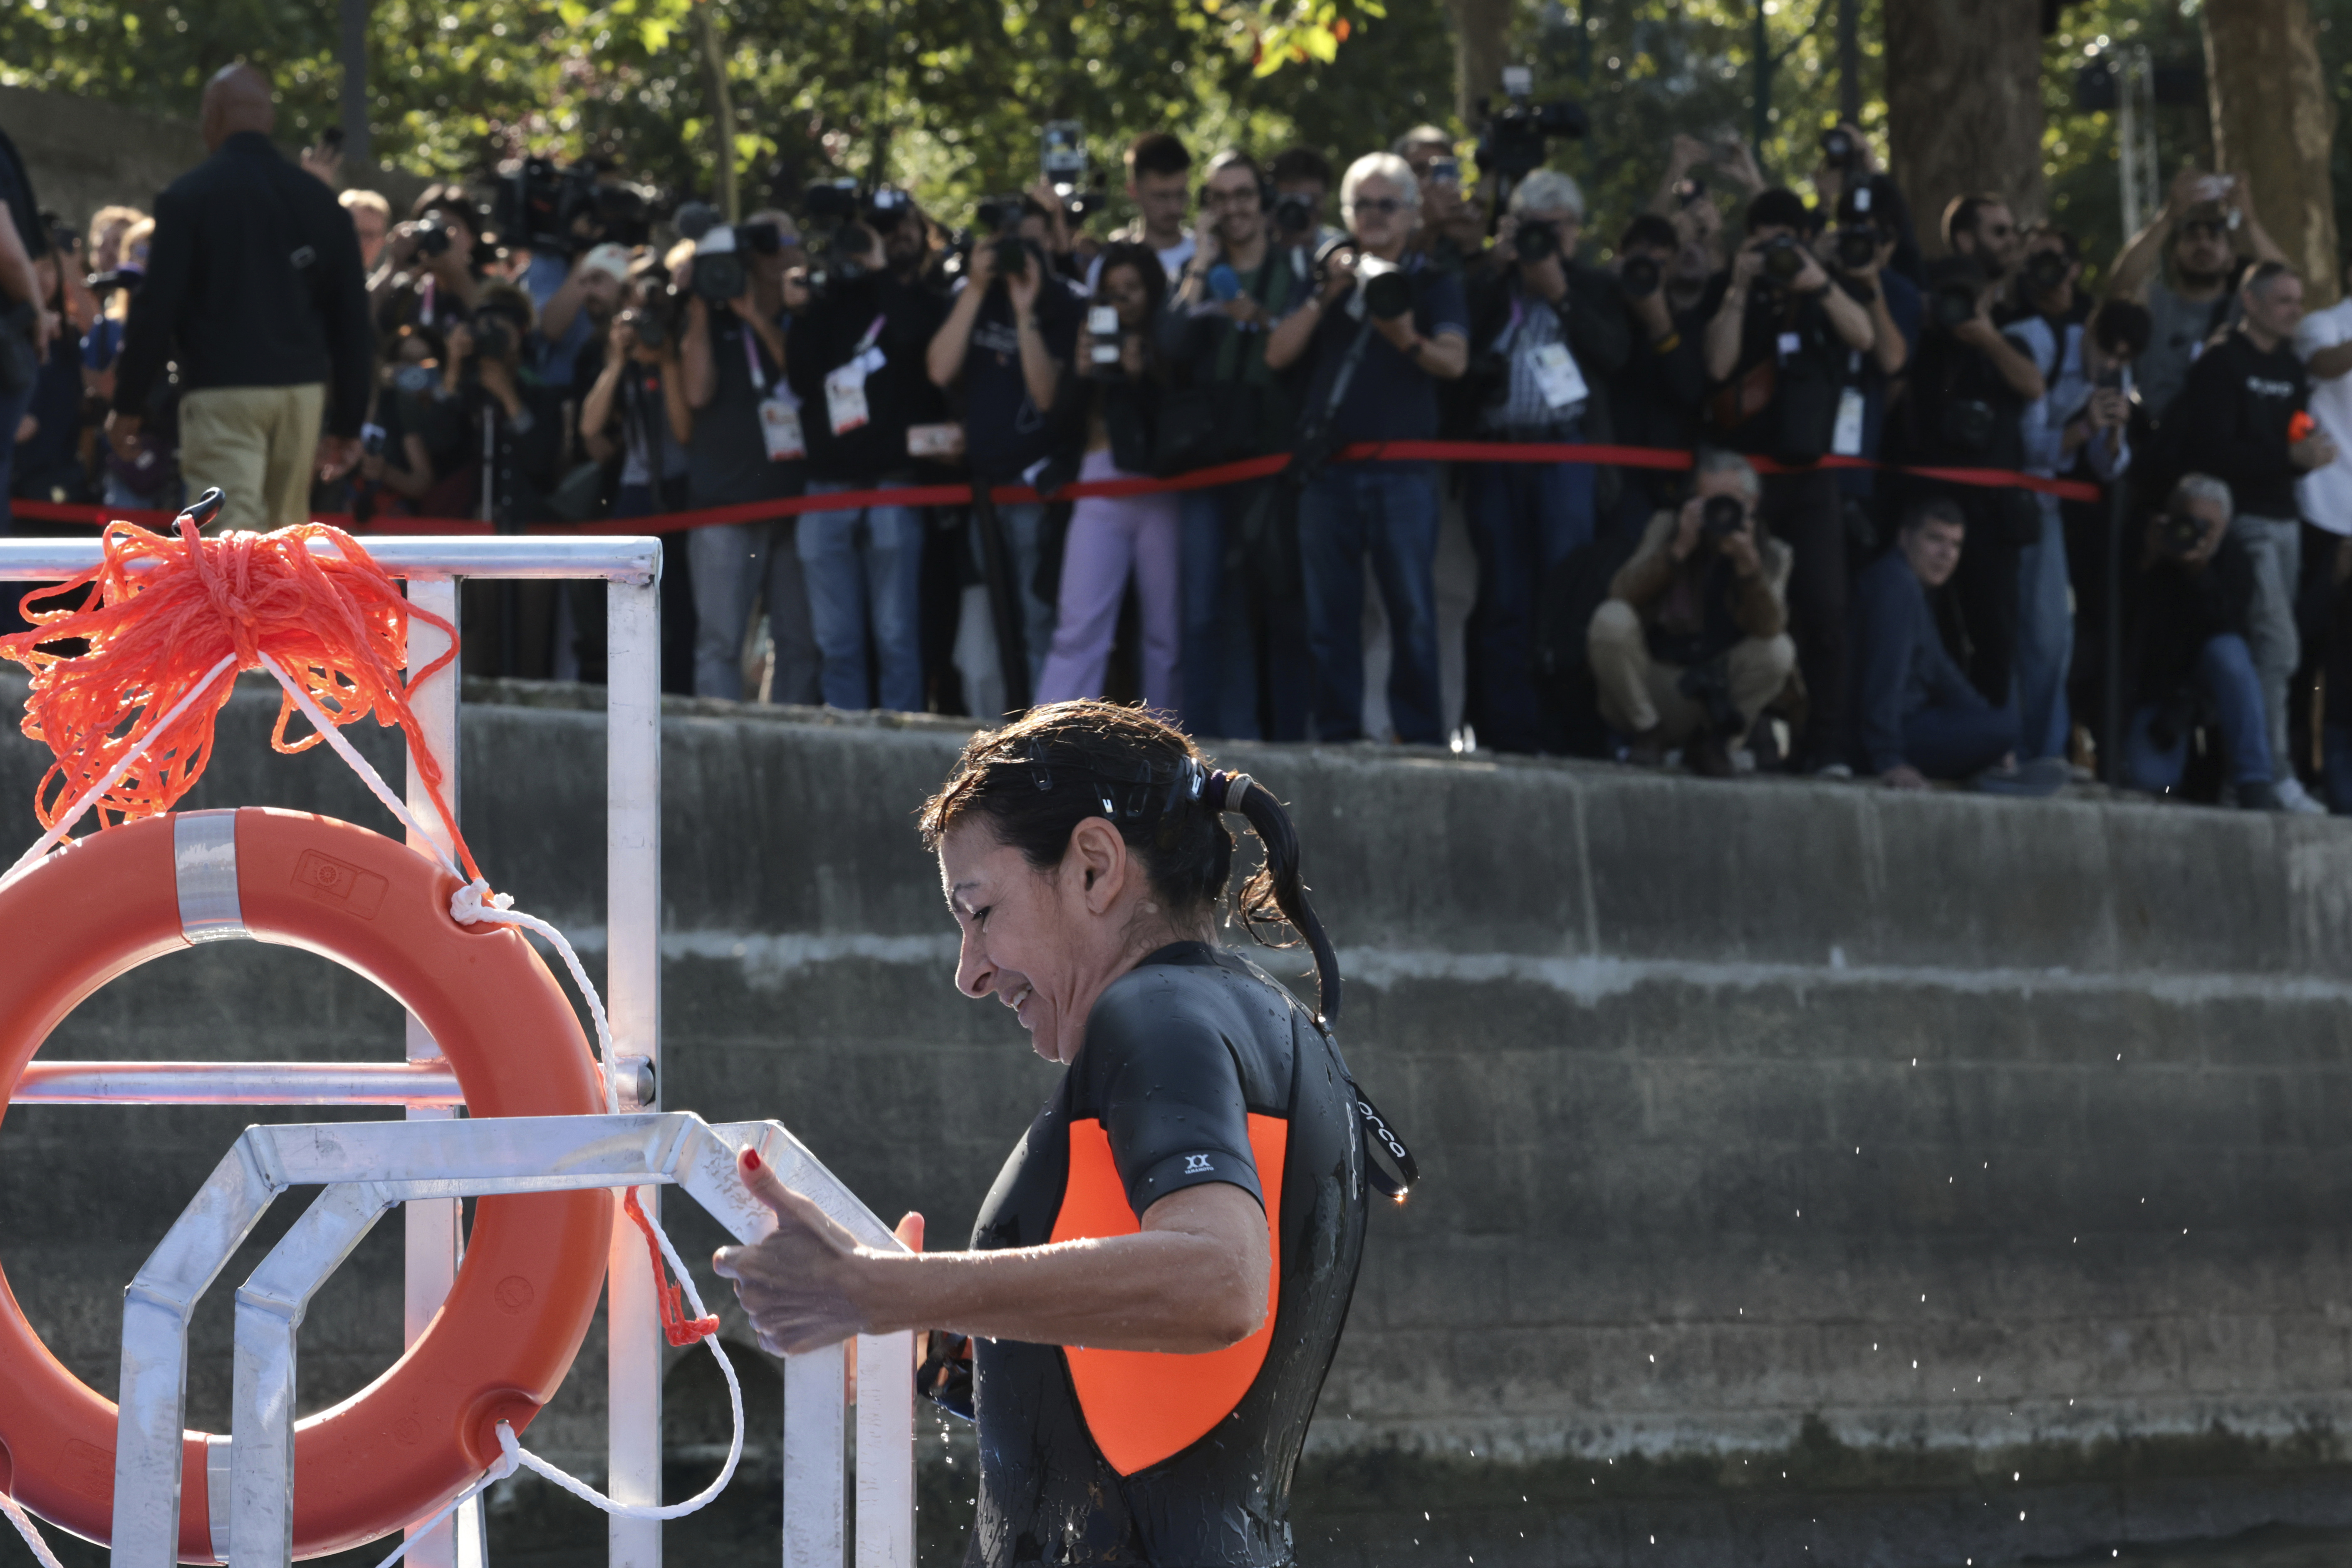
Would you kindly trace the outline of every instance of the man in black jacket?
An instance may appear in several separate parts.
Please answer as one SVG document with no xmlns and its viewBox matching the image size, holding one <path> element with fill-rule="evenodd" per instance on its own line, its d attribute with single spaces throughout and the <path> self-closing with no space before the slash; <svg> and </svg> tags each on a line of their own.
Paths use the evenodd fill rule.
<svg viewBox="0 0 2352 1568">
<path fill-rule="evenodd" d="M 41 363 L 47 359 L 58 334 L 59 316 L 44 306 L 34 261 L 47 251 L 47 232 L 24 167 L 8 138 L 0 133 L 0 334 L 8 341 L 0 342 L 0 532 L 5 532 L 10 521 L 9 498 L 16 435 L 36 390 Z M 0 626 L 21 626 L 11 605 L 0 609 Z"/>
<path fill-rule="evenodd" d="M 126 324 L 107 435 L 115 450 L 134 456 L 151 385 L 167 359 L 177 358 L 186 392 L 180 407 L 181 467 L 192 493 L 218 485 L 228 496 L 217 524 L 224 529 L 267 529 L 305 521 L 313 468 L 346 469 L 355 463 L 369 397 L 373 345 L 357 238 L 352 223 L 325 184 L 280 155 L 269 141 L 275 117 L 268 80 L 250 65 L 226 67 L 205 85 L 199 128 L 213 156 L 160 195 L 149 268 Z"/>
<path fill-rule="evenodd" d="M 2288 686 L 2302 652 L 2294 610 L 2301 562 L 2300 524 L 2294 486 L 2302 473 L 2334 461 L 2334 445 L 2322 434 L 2308 432 L 2308 372 L 2294 352 L 2293 338 L 2302 317 L 2302 282 L 2284 263 L 2265 262 L 2254 268 L 2241 290 L 2242 319 L 2237 328 L 2193 363 L 2182 391 L 2163 421 L 2179 464 L 2224 481 L 2235 499 L 2230 531 L 2251 559 L 2253 580 L 2247 638 L 2261 681 L 2272 756 L 2282 761 L 2275 783 L 2282 800 L 2291 810 L 2320 812 L 2283 762 L 2290 757 Z"/>
<path fill-rule="evenodd" d="M 1583 216 L 1583 195 L 1569 175 L 1538 169 L 1514 187 L 1495 252 L 1499 264 L 1475 271 L 1468 287 L 1477 435 L 1482 440 L 1515 443 L 1576 443 L 1611 440 L 1606 387 L 1629 356 L 1631 326 L 1615 276 L 1576 260 Z M 1588 463 L 1478 463 L 1468 467 L 1467 519 L 1480 569 L 1469 631 L 1468 712 L 1481 743 L 1517 753 L 1559 749 L 1559 737 L 1547 735 L 1533 677 L 1538 589 L 1552 569 L 1595 535 L 1595 468 Z"/>
<path fill-rule="evenodd" d="M 945 418 L 945 399 L 925 373 L 925 352 L 949 310 L 948 301 L 921 282 L 927 251 L 903 243 L 887 256 L 885 237 L 865 223 L 851 223 L 836 235 L 824 289 L 795 306 L 786 341 L 786 377 L 803 404 L 812 494 L 904 487 L 915 480 L 907 430 Z M 905 712 L 925 710 L 919 623 L 924 512 L 913 507 L 877 505 L 803 514 L 793 537 L 804 575 L 826 706 L 855 711 L 877 706 L 866 663 L 869 622 L 879 678 L 878 707 Z M 918 234 L 926 220 L 903 200 L 870 213 L 871 222 Z"/>
</svg>

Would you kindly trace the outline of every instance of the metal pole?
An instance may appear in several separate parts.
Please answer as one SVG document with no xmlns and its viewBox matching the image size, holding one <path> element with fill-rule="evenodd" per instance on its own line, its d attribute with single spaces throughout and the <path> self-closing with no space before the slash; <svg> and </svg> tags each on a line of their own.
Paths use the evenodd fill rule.
<svg viewBox="0 0 2352 1568">
<path fill-rule="evenodd" d="M 2110 787 L 2122 787 L 2123 720 L 2122 556 L 2129 508 L 2129 484 L 2120 478 L 2109 486 L 2106 548 L 2105 552 L 2103 637 L 2103 732 L 2100 737 L 2100 774 Z"/>
<path fill-rule="evenodd" d="M 404 1294 L 404 1345 L 414 1345 L 437 1312 L 451 1288 L 462 1253 L 461 1205 L 454 1200 L 430 1200 L 405 1205 L 405 1281 Z M 453 816 L 459 809 L 459 679 L 455 660 L 433 679 L 411 689 L 410 701 L 425 737 L 426 749 L 441 770 L 443 793 Z M 429 1532 L 412 1534 L 407 1562 L 415 1568 L 460 1568 L 457 1543 L 463 1532 L 479 1528 L 478 1503 L 470 1503 Z M 459 585 L 454 576 L 411 577 L 406 589 L 411 605 L 457 626 Z M 412 749 L 407 759 L 405 803 L 444 855 L 454 851 Z M 410 622 L 409 670 L 420 670 L 452 647 L 451 637 L 419 618 Z M 404 1021 L 407 1061 L 446 1070 L 441 1051 L 419 1019 L 410 1013 Z M 405 1112 L 408 1121 L 446 1121 L 457 1115 L 454 1107 L 412 1107 Z M 433 848 L 411 833 L 410 847 L 429 854 Z"/>
<path fill-rule="evenodd" d="M 985 481 L 973 482 L 973 522 L 979 540 L 982 569 L 991 605 L 1006 711 L 1019 713 L 1030 706 L 1031 689 L 1021 602 L 1022 585 L 1018 583 L 1002 523 Z"/>
<path fill-rule="evenodd" d="M 368 0 L 340 0 L 341 41 L 339 53 L 341 70 L 340 120 L 344 134 L 344 150 L 347 167 L 355 169 L 373 163 L 369 128 L 370 100 L 367 62 Z"/>
<path fill-rule="evenodd" d="M 1753 47 L 1755 55 L 1752 118 L 1755 160 L 1759 170 L 1766 168 L 1765 142 L 1769 132 L 1769 116 L 1774 61 L 1771 55 L 1768 18 L 1763 0 L 1753 0 Z"/>
<path fill-rule="evenodd" d="M 643 1058 L 652 1079 L 653 1099 L 620 1109 L 655 1111 L 659 1097 L 661 631 L 658 559 L 654 572 L 645 583 L 613 582 L 607 591 L 607 781 L 608 883 L 606 997 L 617 1058 Z M 663 1343 L 655 1286 L 643 1240 L 628 1220 L 616 1215 L 607 1273 L 609 1493 L 621 1501 L 661 1502 Z M 660 1568 L 662 1536 L 659 1523 L 611 1518 L 607 1526 L 611 1568 Z M 647 1214 L 658 1218 L 659 1188 L 639 1194 Z"/>
<path fill-rule="evenodd" d="M 1839 0 L 1837 43 L 1839 77 L 1839 112 L 1842 122 L 1860 126 L 1863 102 L 1861 76 L 1862 58 L 1860 40 L 1860 0 Z"/>
</svg>

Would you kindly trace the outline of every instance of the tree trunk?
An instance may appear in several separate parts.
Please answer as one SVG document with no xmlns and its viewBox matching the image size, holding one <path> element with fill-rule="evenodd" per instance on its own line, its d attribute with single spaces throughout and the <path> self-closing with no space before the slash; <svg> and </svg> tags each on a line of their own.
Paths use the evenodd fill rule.
<svg viewBox="0 0 2352 1568">
<path fill-rule="evenodd" d="M 2021 223 L 2040 216 L 2043 209 L 2041 0 L 1902 0 L 1885 5 L 1885 77 L 1893 174 L 1910 203 L 1922 245 L 1930 256 L 1942 254 L 1939 220 L 1954 197 L 1981 192 L 2005 197 Z"/>
<path fill-rule="evenodd" d="M 2307 0 L 2230 0 L 2203 6 L 2216 168 L 2248 176 L 2256 216 L 2305 281 L 2306 303 L 2316 306 L 2333 303 L 2340 295 L 2329 156 L 2336 115 L 2323 77 L 2317 38 Z"/>
<path fill-rule="evenodd" d="M 1502 68 L 1508 61 L 1508 36 L 1512 15 L 1511 0 L 1447 0 L 1454 32 L 1456 65 L 1456 111 L 1464 126 L 1475 128 L 1480 120 L 1475 107 L 1477 100 L 1500 95 Z"/>
</svg>

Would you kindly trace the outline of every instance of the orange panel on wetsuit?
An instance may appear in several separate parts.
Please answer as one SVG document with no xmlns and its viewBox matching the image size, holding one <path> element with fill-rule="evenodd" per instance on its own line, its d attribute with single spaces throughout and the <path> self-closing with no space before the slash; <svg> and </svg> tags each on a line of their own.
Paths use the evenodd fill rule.
<svg viewBox="0 0 2352 1568">
<path fill-rule="evenodd" d="M 1070 1373 L 1088 1430 L 1106 1458 L 1120 1475 L 1129 1475 L 1175 1453 L 1204 1436 L 1233 1411 L 1259 1373 L 1270 1343 L 1282 1273 L 1278 1226 L 1267 1225 L 1270 1262 L 1265 1319 L 1255 1333 L 1220 1351 L 1196 1355 L 1066 1347 Z M 1071 1122 L 1066 1184 L 1051 1239 L 1055 1242 L 1136 1234 L 1140 1228 L 1112 1156 L 1108 1134 L 1098 1119 Z M 1247 1117 L 1249 1140 L 1267 1215 L 1279 1216 L 1288 1126 L 1281 1118 L 1252 1112 Z"/>
</svg>

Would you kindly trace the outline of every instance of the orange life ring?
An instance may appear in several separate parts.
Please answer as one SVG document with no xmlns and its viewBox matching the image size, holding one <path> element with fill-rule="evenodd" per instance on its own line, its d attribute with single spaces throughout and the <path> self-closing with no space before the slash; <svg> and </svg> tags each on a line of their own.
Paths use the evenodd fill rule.
<svg viewBox="0 0 2352 1568">
<path fill-rule="evenodd" d="M 26 1064 L 58 1020 L 110 978 L 198 939 L 241 934 L 325 955 L 367 977 L 415 1012 L 450 1060 L 473 1116 L 593 1114 L 604 1109 L 594 1062 L 571 1005 L 526 939 L 510 926 L 459 926 L 448 913 L 456 879 L 400 843 L 353 825 L 310 815 L 253 807 L 235 812 L 145 819 L 92 836 L 0 893 L 0 929 L 9 932 L 9 961 L 0 968 L 0 1081 L 11 1093 Z M 360 1394 L 299 1425 L 296 1436 L 295 1556 L 308 1558 L 357 1546 L 430 1513 L 498 1458 L 497 1422 L 522 1429 L 561 1384 L 590 1325 L 604 1273 L 614 1211 L 612 1194 L 600 1191 L 482 1198 L 477 1205 L 465 1258 L 444 1309 L 408 1352 Z M 111 1533 L 116 1408 L 50 1354 L 0 1277 L 0 1486 L 51 1522 L 102 1544 Z M 213 1563 L 204 1435 L 191 1433 L 184 1445 L 180 1561 Z"/>
</svg>

